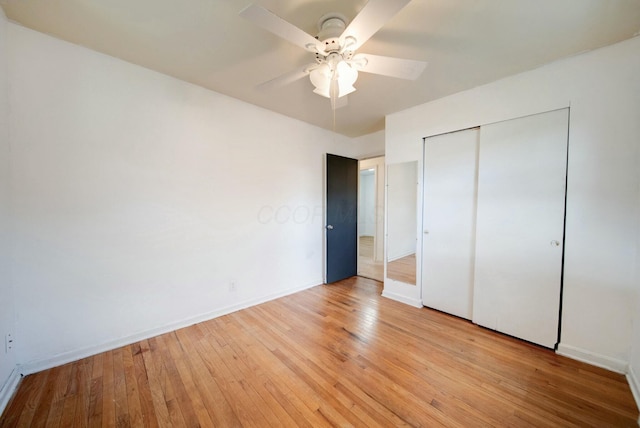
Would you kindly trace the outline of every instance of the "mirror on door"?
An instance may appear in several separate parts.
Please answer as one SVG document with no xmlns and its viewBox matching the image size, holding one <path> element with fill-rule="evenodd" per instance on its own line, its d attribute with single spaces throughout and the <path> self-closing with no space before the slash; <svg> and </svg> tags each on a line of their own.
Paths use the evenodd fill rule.
<svg viewBox="0 0 640 428">
<path fill-rule="evenodd" d="M 358 275 L 382 282 L 384 278 L 384 180 L 385 173 L 384 157 L 376 157 L 360 161 L 359 197 L 358 222 L 359 242 Z"/>
<path fill-rule="evenodd" d="M 387 242 L 386 277 L 407 284 L 416 285 L 416 255 L 417 233 L 417 200 L 418 166 L 417 161 L 389 165 L 387 169 Z"/>
</svg>

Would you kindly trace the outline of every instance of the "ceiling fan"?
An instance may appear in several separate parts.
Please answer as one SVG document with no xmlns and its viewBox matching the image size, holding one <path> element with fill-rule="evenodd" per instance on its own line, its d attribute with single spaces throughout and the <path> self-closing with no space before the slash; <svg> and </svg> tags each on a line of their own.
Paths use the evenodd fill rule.
<svg viewBox="0 0 640 428">
<path fill-rule="evenodd" d="M 315 61 L 260 85 L 262 87 L 279 87 L 293 82 L 308 75 L 315 88 L 314 92 L 330 99 L 332 109 L 341 106 L 337 100 L 356 90 L 354 86 L 359 71 L 364 72 L 411 80 L 417 79 L 428 63 L 421 61 L 395 58 L 355 52 L 389 20 L 410 2 L 410 0 L 369 0 L 347 27 L 347 17 L 338 13 L 329 13 L 322 16 L 318 23 L 319 34 L 314 37 L 261 6 L 251 4 L 240 12 L 241 16 L 259 26 L 308 51 L 315 55 Z"/>
</svg>

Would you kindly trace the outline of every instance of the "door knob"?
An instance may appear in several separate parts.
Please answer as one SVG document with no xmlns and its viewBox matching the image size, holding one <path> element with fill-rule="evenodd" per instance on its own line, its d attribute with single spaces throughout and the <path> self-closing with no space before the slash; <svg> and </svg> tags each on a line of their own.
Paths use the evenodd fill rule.
<svg viewBox="0 0 640 428">
<path fill-rule="evenodd" d="M 331 225 L 327 225 L 326 228 L 328 230 L 333 230 L 333 226 Z"/>
<path fill-rule="evenodd" d="M 560 245 L 560 242 L 556 240 L 552 240 L 551 243 L 551 245 L 558 246 Z"/>
</svg>

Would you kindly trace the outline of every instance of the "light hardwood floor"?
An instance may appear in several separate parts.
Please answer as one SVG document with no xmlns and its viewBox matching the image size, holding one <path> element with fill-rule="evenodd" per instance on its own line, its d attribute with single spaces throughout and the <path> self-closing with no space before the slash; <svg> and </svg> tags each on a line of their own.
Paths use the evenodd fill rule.
<svg viewBox="0 0 640 428">
<path fill-rule="evenodd" d="M 387 263 L 387 275 L 388 277 L 402 282 L 408 284 L 416 285 L 416 255 L 413 254 Z"/>
<path fill-rule="evenodd" d="M 358 275 L 367 278 L 374 279 L 380 281 L 384 281 L 384 264 L 381 262 L 376 262 L 374 259 L 374 238 L 371 236 L 360 236 L 360 245 L 358 261 Z"/>
<path fill-rule="evenodd" d="M 0 421 L 1 427 L 54 426 L 309 426 L 441 426 L 454 427 L 505 426 L 600 426 L 635 426 L 639 414 L 624 376 L 556 355 L 551 351 L 475 326 L 469 322 L 428 309 L 418 309 L 380 297 L 381 283 L 361 278 L 353 278 L 328 286 L 321 286 L 66 365 L 25 377 Z"/>
</svg>

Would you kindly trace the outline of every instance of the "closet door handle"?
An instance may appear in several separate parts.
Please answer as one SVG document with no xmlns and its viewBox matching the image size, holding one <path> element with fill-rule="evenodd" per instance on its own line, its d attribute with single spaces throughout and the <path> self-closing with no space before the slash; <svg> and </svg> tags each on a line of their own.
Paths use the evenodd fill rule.
<svg viewBox="0 0 640 428">
<path fill-rule="evenodd" d="M 556 240 L 552 240 L 550 244 L 553 246 L 559 246 L 560 244 L 560 242 Z"/>
</svg>

